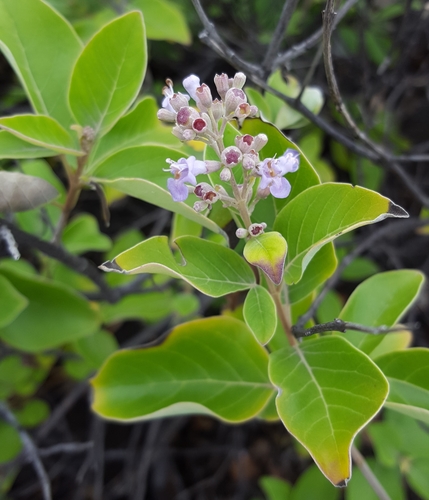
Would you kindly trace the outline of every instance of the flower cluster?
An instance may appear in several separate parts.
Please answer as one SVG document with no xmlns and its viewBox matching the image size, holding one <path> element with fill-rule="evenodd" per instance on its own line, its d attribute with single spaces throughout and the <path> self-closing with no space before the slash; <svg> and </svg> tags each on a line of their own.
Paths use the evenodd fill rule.
<svg viewBox="0 0 429 500">
<path fill-rule="evenodd" d="M 192 156 L 175 161 L 168 159 L 169 168 L 164 170 L 171 172 L 173 177 L 168 179 L 167 186 L 174 201 L 185 201 L 191 192 L 199 199 L 193 206 L 196 211 L 210 210 L 213 204 L 219 200 L 227 207 L 242 217 L 248 219 L 256 203 L 270 194 L 277 198 L 286 198 L 291 190 L 291 185 L 283 175 L 297 171 L 299 164 L 299 152 L 293 149 L 288 149 L 279 157 L 260 159 L 259 153 L 269 140 L 265 134 L 251 135 L 237 135 L 233 145 L 224 147 L 224 131 L 229 122 L 235 120 L 241 125 L 246 118 L 256 116 L 258 111 L 257 107 L 249 104 L 243 88 L 246 78 L 243 73 L 238 73 L 231 79 L 226 74 L 216 75 L 214 79 L 215 86 L 220 98 L 213 98 L 210 88 L 195 75 L 188 76 L 182 83 L 188 94 L 176 93 L 171 80 L 167 80 L 163 91 L 164 97 L 161 108 L 158 112 L 158 118 L 163 121 L 174 123 L 172 133 L 182 141 L 197 140 L 203 142 L 213 149 L 219 159 L 215 161 L 201 161 Z M 197 176 L 201 174 L 209 174 L 218 171 L 220 181 L 231 185 L 228 190 L 220 184 L 213 185 L 206 182 L 197 183 Z M 250 226 L 244 231 L 242 236 L 254 236 L 263 232 L 264 223 L 256 228 Z M 242 169 L 242 183 L 238 185 L 233 171 L 240 164 Z M 245 204 L 248 217 L 243 216 L 243 203 Z M 195 107 L 189 105 L 191 97 L 195 102 Z M 255 184 L 258 179 L 260 184 Z"/>
</svg>

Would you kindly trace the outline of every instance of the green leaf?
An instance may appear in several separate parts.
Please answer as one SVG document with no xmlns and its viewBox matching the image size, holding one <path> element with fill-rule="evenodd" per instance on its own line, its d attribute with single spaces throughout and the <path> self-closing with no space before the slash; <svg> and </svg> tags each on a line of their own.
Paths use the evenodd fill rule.
<svg viewBox="0 0 429 500">
<path fill-rule="evenodd" d="M 99 369 L 105 360 L 118 349 L 118 344 L 113 334 L 104 330 L 100 330 L 89 336 L 79 339 L 73 343 L 74 350 L 81 356 L 91 369 Z"/>
<path fill-rule="evenodd" d="M 114 188 L 127 194 L 175 213 L 178 213 L 192 220 L 217 233 L 222 233 L 221 229 L 217 224 L 206 217 L 196 212 L 192 207 L 194 201 L 191 196 L 184 202 L 175 202 L 166 188 L 168 179 L 172 175 L 164 170 L 167 166 L 166 159 L 170 158 L 175 162 L 185 155 L 181 152 L 161 146 L 146 145 L 122 150 L 108 158 L 97 167 L 94 173 L 94 181 Z"/>
<path fill-rule="evenodd" d="M 406 500 L 406 498 L 400 472 L 397 468 L 389 468 L 377 463 L 373 458 L 368 458 L 366 461 L 369 467 L 385 489 L 391 500 Z M 345 500 L 377 500 L 379 498 L 363 475 L 358 467 L 353 467 L 353 476 L 345 492 Z"/>
<path fill-rule="evenodd" d="M 413 460 L 408 468 L 406 472 L 406 477 L 408 482 L 413 490 L 424 500 L 429 500 L 429 478 L 428 474 L 429 466 L 429 458 L 418 458 Z"/>
<path fill-rule="evenodd" d="M 25 403 L 23 407 L 18 410 L 17 409 L 14 413 L 21 426 L 30 428 L 35 427 L 39 425 L 49 417 L 50 411 L 48 404 L 44 401 L 40 399 L 31 399 Z"/>
<path fill-rule="evenodd" d="M 64 126 L 68 128 L 73 121 L 67 103 L 67 90 L 73 66 L 82 48 L 82 43 L 68 22 L 46 3 L 40 0 L 0 0 L 0 48 L 18 76 L 35 111 L 40 114 L 52 116 Z"/>
<path fill-rule="evenodd" d="M 19 387 L 24 384 L 32 376 L 32 369 L 28 366 L 25 365 L 20 355 L 12 354 L 14 355 L 6 355 L 0 359 L 0 400 L 7 399 L 16 392 L 18 392 Z"/>
<path fill-rule="evenodd" d="M 380 273 L 367 279 L 357 287 L 349 298 L 339 317 L 345 321 L 354 322 L 373 327 L 385 325 L 389 327 L 395 325 L 411 306 L 417 298 L 425 279 L 421 272 L 413 270 L 399 270 Z M 353 331 L 348 331 L 343 335 L 355 346 L 372 357 L 372 351 L 384 341 L 390 334 L 382 335 L 370 335 Z"/>
<path fill-rule="evenodd" d="M 95 144 L 91 152 L 88 165 L 85 170 L 92 173 L 96 167 L 110 156 L 119 151 L 128 148 L 136 146 L 140 146 L 146 143 L 158 143 L 162 145 L 170 145 L 180 147 L 180 143 L 176 137 L 171 133 L 171 128 L 163 125 L 157 117 L 158 105 L 153 97 L 145 97 L 129 112 L 118 120 L 114 127 Z"/>
<path fill-rule="evenodd" d="M 318 323 L 325 323 L 333 320 L 338 317 L 343 307 L 344 302 L 338 293 L 330 290 L 322 301 L 318 309 L 316 314 Z M 325 247 L 323 247 L 321 251 L 316 254 L 315 260 L 319 254 Z M 311 262 L 309 266 L 311 266 Z"/>
<path fill-rule="evenodd" d="M 305 270 L 301 279 L 298 283 L 289 287 L 289 299 L 290 303 L 298 302 L 315 290 L 320 285 L 324 283 L 334 272 L 337 266 L 337 261 L 333 244 L 330 243 L 323 246 L 316 254 L 310 262 Z"/>
<path fill-rule="evenodd" d="M 271 281 L 277 285 L 281 283 L 283 276 L 284 265 L 287 252 L 287 245 L 286 241 L 280 233 L 276 232 L 267 232 L 255 237 L 250 238 L 246 243 L 244 249 L 243 254 L 245 258 L 250 264 L 260 268 Z"/>
<path fill-rule="evenodd" d="M 0 275 L 0 328 L 3 328 L 15 320 L 28 305 L 28 301 L 26 297 L 19 292 L 6 278 Z"/>
<path fill-rule="evenodd" d="M 388 399 L 386 403 L 386 407 L 421 421 L 429 425 L 429 349 L 423 348 L 414 348 L 403 351 L 399 351 L 390 353 L 376 359 L 378 365 L 388 379 L 390 386 L 390 391 Z"/>
<path fill-rule="evenodd" d="M 248 97 L 250 104 L 258 107 L 260 117 L 264 120 L 271 122 L 274 122 L 271 110 L 269 106 L 264 98 L 261 93 L 255 89 L 251 88 L 246 88 L 246 93 Z"/>
<path fill-rule="evenodd" d="M 316 500 L 337 500 L 340 496 L 341 492 L 330 484 L 320 472 L 316 466 L 312 465 L 300 475 L 292 490 L 288 500 L 308 500 L 312 499 Z"/>
<path fill-rule="evenodd" d="M 380 409 L 388 393 L 388 383 L 379 368 L 365 355 L 342 338 L 331 336 L 325 336 L 271 353 L 269 370 L 271 381 L 280 389 L 276 401 L 278 413 L 288 431 L 309 451 L 319 468 L 332 483 L 337 486 L 345 485 L 350 478 L 351 470 L 350 448 L 356 435 L 373 417 Z"/>
<path fill-rule="evenodd" d="M 109 250 L 112 244 L 110 238 L 99 231 L 97 220 L 91 214 L 80 214 L 72 219 L 63 232 L 62 241 L 65 248 L 71 253 L 80 254 L 89 251 L 105 251 Z"/>
<path fill-rule="evenodd" d="M 266 134 L 268 138 L 268 142 L 264 148 L 259 153 L 261 160 L 272 157 L 280 157 L 288 148 L 297 149 L 300 153 L 300 163 L 298 171 L 287 176 L 292 186 L 291 192 L 287 198 L 281 199 L 277 199 L 271 196 L 258 202 L 252 215 L 252 219 L 256 222 L 264 222 L 268 225 L 268 229 L 272 228 L 275 219 L 282 208 L 288 204 L 297 196 L 302 192 L 312 186 L 320 184 L 320 180 L 318 175 L 304 154 L 297 145 L 284 136 L 275 126 L 260 119 L 246 119 L 240 131 L 243 134 L 249 134 L 254 136 L 260 133 Z"/>
<path fill-rule="evenodd" d="M 1 272 L 23 296 L 25 296 L 29 303 L 26 309 L 10 324 L 0 329 L 0 338 L 10 345 L 23 351 L 34 352 L 52 348 L 92 333 L 97 329 L 99 322 L 98 315 L 87 301 L 79 296 L 71 289 L 65 286 L 33 276 L 15 273 L 2 268 Z"/>
<path fill-rule="evenodd" d="M 248 292 L 244 303 L 243 314 L 246 324 L 255 336 L 259 343 L 263 345 L 267 344 L 275 333 L 277 322 L 277 316 L 275 303 L 268 291 L 259 284 Z"/>
<path fill-rule="evenodd" d="M 299 195 L 286 206 L 277 217 L 273 228 L 282 234 L 288 243 L 289 248 L 285 272 L 285 279 L 288 284 L 293 284 L 298 282 L 310 261 L 320 248 L 340 235 L 364 225 L 381 221 L 388 217 L 408 217 L 407 212 L 387 198 L 367 189 L 347 184 L 333 183 L 327 183 L 311 187 Z"/>
<path fill-rule="evenodd" d="M 132 12 L 110 22 L 94 35 L 82 52 L 74 68 L 71 80 L 69 96 L 70 107 L 78 123 L 82 126 L 91 126 L 96 133 L 102 135 L 112 128 L 117 121 L 136 98 L 143 82 L 147 62 L 145 32 L 142 16 L 140 12 Z"/>
<path fill-rule="evenodd" d="M 145 19 L 147 30 L 147 38 L 153 40 L 163 40 L 180 43 L 186 45 L 191 45 L 191 34 L 187 25 L 185 17 L 179 8 L 172 2 L 164 0 L 152 0 L 149 2 L 145 0 L 132 0 L 131 6 L 140 9 L 143 13 Z"/>
<path fill-rule="evenodd" d="M 274 477 L 266 476 L 262 476 L 259 481 L 259 485 L 268 500 L 288 500 L 290 495 L 291 487 L 289 483 L 281 479 Z"/>
<path fill-rule="evenodd" d="M 50 149 L 58 153 L 80 156 L 85 154 L 77 148 L 77 143 L 65 129 L 54 119 L 48 116 L 40 115 L 24 114 L 0 118 L 0 127 L 21 139 L 39 147 Z"/>
<path fill-rule="evenodd" d="M 56 156 L 57 153 L 53 151 L 31 144 L 17 137 L 8 131 L 2 130 L 0 133 L 0 159 L 10 159 L 33 158 Z"/>
<path fill-rule="evenodd" d="M 256 416 L 266 404 L 274 391 L 267 377 L 268 356 L 264 348 L 260 346 L 243 322 L 227 317 L 213 317 L 189 322 L 176 327 L 162 345 L 150 348 L 121 351 L 110 357 L 92 382 L 94 390 L 93 409 L 103 417 L 118 420 L 141 420 L 181 414 L 197 413 L 210 414 L 229 422 L 240 422 Z"/>
<path fill-rule="evenodd" d="M 0 442 L 3 444 L 0 448 L 0 464 L 3 464 L 13 459 L 21 452 L 22 448 L 21 440 L 17 430 L 0 420 Z"/>
<path fill-rule="evenodd" d="M 193 236 L 200 237 L 203 229 L 201 225 L 187 218 L 182 215 L 176 213 L 173 214 L 173 218 L 170 237 L 171 241 L 173 241 L 177 238 L 181 236 Z"/>
<path fill-rule="evenodd" d="M 130 274 L 149 273 L 157 273 L 183 279 L 202 292 L 210 296 L 217 297 L 238 291 L 252 288 L 255 283 L 255 278 L 251 269 L 242 258 L 232 250 L 215 243 L 189 236 L 178 238 L 175 242 L 179 248 L 184 261 L 184 265 L 177 264 L 168 245 L 168 238 L 164 236 L 155 236 L 120 254 L 113 260 L 103 264 L 100 268 L 106 271 L 112 271 Z"/>
</svg>

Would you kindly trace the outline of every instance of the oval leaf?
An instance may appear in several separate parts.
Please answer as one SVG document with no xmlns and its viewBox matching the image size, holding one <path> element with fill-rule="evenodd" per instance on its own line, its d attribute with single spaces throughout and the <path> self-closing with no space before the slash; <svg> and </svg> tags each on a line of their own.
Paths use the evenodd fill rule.
<svg viewBox="0 0 429 500">
<path fill-rule="evenodd" d="M 378 358 L 376 362 L 388 379 L 390 386 L 390 391 L 386 406 L 391 409 L 417 419 L 429 425 L 429 349 L 423 348 L 413 348 L 403 351 L 393 352 Z"/>
<path fill-rule="evenodd" d="M 87 214 L 81 214 L 72 219 L 63 232 L 62 239 L 64 246 L 70 253 L 80 254 L 91 250 L 94 251 L 108 251 L 111 247 L 112 243 L 109 237 L 99 231 L 98 223 L 94 216 Z"/>
<path fill-rule="evenodd" d="M 267 344 L 271 339 L 275 332 L 277 324 L 277 320 L 276 307 L 274 301 L 268 291 L 261 286 L 258 285 L 249 291 L 244 302 L 243 313 L 244 318 L 247 325 L 255 336 L 259 343 L 263 345 Z"/>
<path fill-rule="evenodd" d="M 41 178 L 23 174 L 18 172 L 14 172 L 0 171 L 0 212 L 18 212 L 30 210 L 44 204 L 48 203 L 54 199 L 59 195 L 58 191 L 48 182 Z"/>
<path fill-rule="evenodd" d="M 280 233 L 276 232 L 270 232 L 262 234 L 247 241 L 243 251 L 243 255 L 249 263 L 259 268 L 267 275 L 269 279 L 277 285 L 281 283 L 283 276 L 284 267 L 287 251 L 287 243 Z"/>
<path fill-rule="evenodd" d="M 178 213 L 200 224 L 214 232 L 224 234 L 220 227 L 213 221 L 195 211 L 192 207 L 194 201 L 191 196 L 184 202 L 175 202 L 166 188 L 168 178 L 172 175 L 166 171 L 166 157 L 176 161 L 184 156 L 182 152 L 161 146 L 146 145 L 138 147 L 131 147 L 118 152 L 108 158 L 98 166 L 93 174 L 95 182 L 109 186 L 127 194 L 175 213 Z"/>
<path fill-rule="evenodd" d="M 269 371 L 272 382 L 280 389 L 276 401 L 278 413 L 286 428 L 309 452 L 322 472 L 335 486 L 345 486 L 350 477 L 351 471 L 350 448 L 356 435 L 374 416 L 381 408 L 388 393 L 388 383 L 379 368 L 364 354 L 340 337 L 328 336 L 304 342 L 298 346 L 288 347 L 271 354 Z"/>
<path fill-rule="evenodd" d="M 77 61 L 73 71 L 70 87 L 69 100 L 71 109 L 78 123 L 82 126 L 91 126 L 97 134 L 103 134 L 108 131 L 128 108 L 137 96 L 142 84 L 147 64 L 145 30 L 141 13 L 134 11 L 116 19 L 106 25 L 90 40 Z"/>
<path fill-rule="evenodd" d="M 370 327 L 385 326 L 389 327 L 395 325 L 411 306 L 417 298 L 425 279 L 421 272 L 413 270 L 399 270 L 380 273 L 367 279 L 356 288 L 349 298 L 339 316 L 342 320 L 362 324 Z M 385 338 L 388 344 L 390 334 L 382 335 L 369 335 L 361 332 L 349 331 L 344 334 L 345 338 L 358 348 L 372 357 L 372 352 L 383 343 Z"/>
<path fill-rule="evenodd" d="M 52 348 L 90 334 L 97 330 L 99 323 L 98 315 L 88 302 L 66 286 L 52 283 L 38 277 L 14 273 L 3 269 L 2 273 L 12 284 L 28 301 L 28 305 L 14 321 L 0 329 L 0 338 L 14 347 L 24 351 L 35 352 Z"/>
<path fill-rule="evenodd" d="M 298 282 L 310 261 L 322 246 L 344 233 L 361 226 L 381 221 L 388 217 L 408 217 L 407 212 L 387 198 L 382 196 L 377 193 L 361 187 L 337 183 L 327 183 L 320 185 L 314 186 L 301 193 L 286 206 L 277 217 L 273 228 L 282 234 L 288 243 L 288 257 L 285 270 L 285 279 L 288 284 L 293 284 Z"/>
<path fill-rule="evenodd" d="M 196 413 L 211 414 L 230 422 L 244 421 L 257 415 L 266 404 L 274 391 L 267 374 L 268 356 L 264 348 L 259 345 L 243 322 L 227 317 L 214 317 L 189 322 L 176 327 L 162 345 L 150 348 L 120 351 L 109 358 L 92 382 L 94 393 L 93 409 L 103 417 L 118 420 L 140 420 L 182 414 Z"/>
<path fill-rule="evenodd" d="M 54 156 L 58 153 L 32 144 L 17 137 L 11 133 L 4 130 L 0 131 L 0 159 L 12 159 L 35 158 L 42 158 Z"/>
<path fill-rule="evenodd" d="M 20 293 L 6 278 L 0 275 L 0 329 L 10 323 L 28 306 L 28 299 Z"/>
<path fill-rule="evenodd" d="M 40 0 L 0 0 L 0 47 L 22 83 L 34 110 L 38 113 L 51 116 L 67 127 L 73 122 L 67 102 L 67 91 L 73 66 L 82 48 L 82 43 L 69 23 L 48 4 Z"/>
<path fill-rule="evenodd" d="M 191 236 L 180 237 L 175 242 L 181 253 L 184 261 L 183 265 L 178 265 L 168 245 L 168 238 L 164 236 L 156 236 L 145 241 L 120 254 L 114 259 L 99 267 L 105 271 L 111 271 L 129 274 L 150 273 L 157 273 L 183 279 L 202 292 L 210 296 L 217 297 L 253 287 L 255 283 L 255 278 L 251 269 L 241 257 L 232 250 L 215 243 Z"/>
<path fill-rule="evenodd" d="M 66 130 L 55 120 L 49 116 L 37 115 L 18 115 L 0 118 L 0 127 L 21 139 L 37 146 L 53 150 L 59 153 L 81 156 L 85 153 L 79 151 L 76 143 Z"/>
</svg>

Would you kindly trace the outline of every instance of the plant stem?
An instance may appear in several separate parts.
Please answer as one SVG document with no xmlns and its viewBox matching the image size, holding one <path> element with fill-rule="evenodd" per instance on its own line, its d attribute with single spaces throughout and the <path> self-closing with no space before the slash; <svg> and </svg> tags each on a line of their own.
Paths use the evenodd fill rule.
<svg viewBox="0 0 429 500">
<path fill-rule="evenodd" d="M 281 290 L 282 292 L 281 284 L 278 288 L 273 284 L 269 278 L 267 280 L 268 286 L 271 296 L 272 296 L 276 306 L 277 314 L 284 330 L 289 343 L 292 347 L 297 345 L 297 341 L 292 332 L 291 323 L 289 315 L 286 310 L 286 305 L 282 303 L 281 296 Z"/>
<path fill-rule="evenodd" d="M 362 455 L 358 449 L 353 445 L 351 449 L 351 454 L 354 462 L 358 466 L 362 473 L 365 478 L 373 490 L 380 500 L 392 500 L 381 484 L 378 479 L 370 468 Z"/>
</svg>

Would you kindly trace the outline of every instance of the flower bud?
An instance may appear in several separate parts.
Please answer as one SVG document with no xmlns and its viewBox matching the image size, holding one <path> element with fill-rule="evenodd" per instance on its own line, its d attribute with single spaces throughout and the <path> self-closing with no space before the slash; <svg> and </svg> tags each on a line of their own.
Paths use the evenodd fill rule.
<svg viewBox="0 0 429 500">
<path fill-rule="evenodd" d="M 212 105 L 213 100 L 212 95 L 210 89 L 207 85 L 203 83 L 200 87 L 197 87 L 196 92 L 196 102 L 199 108 L 202 109 L 209 109 Z"/>
<path fill-rule="evenodd" d="M 224 113 L 224 109 L 223 102 L 217 99 L 215 99 L 212 104 L 212 112 L 215 120 L 217 121 L 223 117 Z"/>
<path fill-rule="evenodd" d="M 184 127 L 191 127 L 192 123 L 195 119 L 199 117 L 199 115 L 197 111 L 191 107 L 187 106 L 181 108 L 180 109 L 177 114 L 176 120 L 178 125 L 180 125 Z"/>
<path fill-rule="evenodd" d="M 190 141 L 195 139 L 196 135 L 197 135 L 195 131 L 191 129 L 187 129 L 183 130 L 183 140 L 186 141 Z"/>
<path fill-rule="evenodd" d="M 247 237 L 248 235 L 249 234 L 247 229 L 243 228 L 238 228 L 235 233 L 237 237 L 237 238 L 242 239 Z"/>
<path fill-rule="evenodd" d="M 265 134 L 261 133 L 262 134 L 258 134 L 254 139 L 254 142 L 253 147 L 256 152 L 258 152 L 266 145 L 268 141 L 268 137 Z"/>
<path fill-rule="evenodd" d="M 240 163 L 242 159 L 242 154 L 240 150 L 236 147 L 234 146 L 230 146 L 226 148 L 225 148 L 221 155 L 221 159 L 222 163 L 228 167 L 233 167 Z"/>
<path fill-rule="evenodd" d="M 252 237 L 256 237 L 263 233 L 265 228 L 267 227 L 267 224 L 265 223 L 254 223 L 250 225 L 248 229 L 249 233 Z"/>
<path fill-rule="evenodd" d="M 254 140 L 253 136 L 246 134 L 247 135 L 240 136 L 236 136 L 235 139 L 235 143 L 238 148 L 243 152 L 241 153 L 249 153 L 252 149 L 253 144 Z"/>
<path fill-rule="evenodd" d="M 196 212 L 201 212 L 207 208 L 208 206 L 208 204 L 206 202 L 202 201 L 198 201 L 194 203 L 193 208 Z"/>
<path fill-rule="evenodd" d="M 157 115 L 158 119 L 162 121 L 169 122 L 175 122 L 177 114 L 173 111 L 168 110 L 164 108 L 162 108 L 158 110 Z"/>
<path fill-rule="evenodd" d="M 251 118 L 255 117 L 258 114 L 259 110 L 256 105 L 251 105 L 250 108 L 250 112 L 248 116 Z"/>
<path fill-rule="evenodd" d="M 220 75 L 216 74 L 214 78 L 214 82 L 218 93 L 222 100 L 223 99 L 224 99 L 226 94 L 230 87 L 229 82 L 228 76 L 224 73 Z"/>
<path fill-rule="evenodd" d="M 221 168 L 222 164 L 220 161 L 210 160 L 205 160 L 206 165 L 207 169 L 207 173 L 211 173 L 217 171 Z"/>
<path fill-rule="evenodd" d="M 225 182 L 229 182 L 231 178 L 231 171 L 229 168 L 225 167 L 226 168 L 223 168 L 220 174 L 220 179 Z"/>
<path fill-rule="evenodd" d="M 202 199 L 207 192 L 213 190 L 213 187 L 209 184 L 204 182 L 200 182 L 202 183 L 197 184 L 194 189 L 194 194 L 198 197 Z"/>
<path fill-rule="evenodd" d="M 192 123 L 192 129 L 198 134 L 203 134 L 207 129 L 207 122 L 203 118 L 199 117 L 195 119 L 194 119 Z"/>
<path fill-rule="evenodd" d="M 230 88 L 227 92 L 225 96 L 225 111 L 226 117 L 233 113 L 237 110 L 238 106 L 247 102 L 247 98 L 244 92 L 240 89 L 234 88 Z"/>
<path fill-rule="evenodd" d="M 212 204 L 216 202 L 219 198 L 218 194 L 212 189 L 211 189 L 204 194 L 203 199 L 206 202 L 211 205 Z"/>
<path fill-rule="evenodd" d="M 243 155 L 242 165 L 245 170 L 253 170 L 256 166 L 258 162 L 259 159 L 257 154 L 254 153 L 256 152 L 250 152 L 252 153 L 247 153 Z"/>
<path fill-rule="evenodd" d="M 186 140 L 183 135 L 184 130 L 179 126 L 178 127 L 177 125 L 172 128 L 172 134 L 179 139 L 179 140 L 184 141 Z"/>
<path fill-rule="evenodd" d="M 234 75 L 233 82 L 232 86 L 240 89 L 243 87 L 246 81 L 246 76 L 244 73 L 240 72 L 239 72 Z"/>
<path fill-rule="evenodd" d="M 179 112 L 180 108 L 188 106 L 189 101 L 189 97 L 184 95 L 180 93 L 175 93 L 170 99 L 170 104 L 174 111 Z"/>
<path fill-rule="evenodd" d="M 249 104 L 247 103 L 242 103 L 237 106 L 237 107 L 233 115 L 239 119 L 243 120 L 250 115 L 251 108 Z"/>
</svg>

